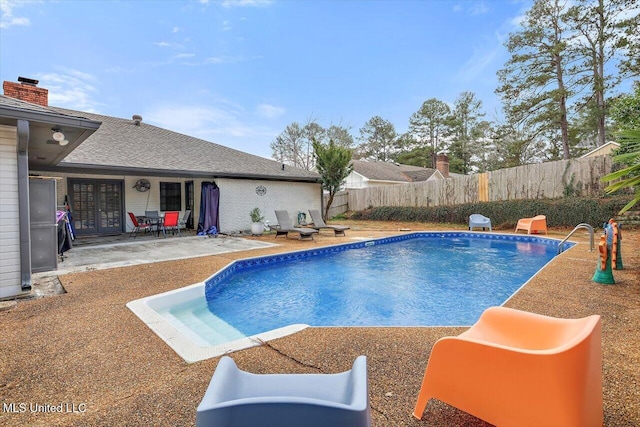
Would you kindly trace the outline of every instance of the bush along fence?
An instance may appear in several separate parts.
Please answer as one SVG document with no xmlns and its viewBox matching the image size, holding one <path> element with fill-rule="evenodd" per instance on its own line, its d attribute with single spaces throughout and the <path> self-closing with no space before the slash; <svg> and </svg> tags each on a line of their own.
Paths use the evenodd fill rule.
<svg viewBox="0 0 640 427">
<path fill-rule="evenodd" d="M 533 164 L 479 174 L 446 179 L 389 186 L 372 187 L 361 189 L 352 189 L 348 191 L 348 211 L 359 211 L 374 207 L 393 206 L 431 207 L 436 206 L 448 206 L 482 202 L 527 199 L 552 199 L 571 196 L 582 196 L 601 197 L 607 184 L 601 182 L 601 178 L 612 170 L 613 161 L 609 155 L 589 158 L 566 160 L 537 164 Z"/>
<path fill-rule="evenodd" d="M 570 197 L 554 199 L 535 199 L 469 203 L 452 206 L 412 207 L 378 207 L 355 212 L 350 218 L 364 220 L 399 221 L 441 223 L 468 224 L 468 218 L 470 214 L 478 213 L 491 218 L 493 227 L 500 229 L 513 229 L 520 218 L 531 217 L 540 214 L 546 215 L 548 227 L 573 227 L 581 223 L 587 223 L 598 229 L 611 218 L 616 218 L 620 209 L 630 200 L 630 196 L 617 196 L 606 198 L 584 197 Z"/>
</svg>

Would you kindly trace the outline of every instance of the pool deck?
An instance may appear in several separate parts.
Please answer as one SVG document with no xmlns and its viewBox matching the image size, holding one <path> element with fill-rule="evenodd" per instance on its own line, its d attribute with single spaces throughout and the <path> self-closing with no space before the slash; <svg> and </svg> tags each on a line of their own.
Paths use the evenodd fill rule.
<svg viewBox="0 0 640 427">
<path fill-rule="evenodd" d="M 324 231 L 313 242 L 267 236 L 252 239 L 278 244 L 278 246 L 180 260 L 68 274 L 59 278 L 68 293 L 52 297 L 21 301 L 14 307 L 0 312 L 0 425 L 24 426 L 45 425 L 126 425 L 183 426 L 194 425 L 196 408 L 206 389 L 219 358 L 187 364 L 124 305 L 129 301 L 202 281 L 235 259 L 348 242 L 356 238 L 380 237 L 397 234 L 402 227 L 416 231 L 452 228 L 421 224 L 340 221 L 352 225 L 343 238 Z M 349 369 L 357 355 L 367 355 L 373 426 L 485 426 L 489 424 L 438 401 L 430 401 L 421 422 L 411 416 L 431 347 L 439 337 L 461 333 L 466 328 L 311 328 L 260 346 L 230 354 L 241 369 L 257 373 L 332 373 Z M 603 324 L 603 383 L 605 427 L 640 426 L 640 231 L 625 231 L 622 242 L 624 270 L 614 272 L 616 285 L 602 285 L 592 282 L 597 255 L 589 252 L 586 233 L 579 232 L 571 239 L 580 243 L 557 257 L 508 302 L 506 306 L 558 317 L 579 317 L 600 313 Z M 571 230 L 550 230 L 550 237 L 563 238 Z M 47 411 L 32 412 L 38 404 Z"/>
</svg>

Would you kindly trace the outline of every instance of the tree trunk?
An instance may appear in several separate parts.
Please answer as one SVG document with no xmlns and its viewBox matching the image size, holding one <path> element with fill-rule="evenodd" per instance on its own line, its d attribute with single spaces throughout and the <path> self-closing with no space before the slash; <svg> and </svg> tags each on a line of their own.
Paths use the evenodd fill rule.
<svg viewBox="0 0 640 427">
<path fill-rule="evenodd" d="M 563 152 L 563 160 L 569 160 L 570 158 L 568 128 L 566 101 L 566 94 L 563 76 L 563 71 L 560 56 L 555 56 L 556 73 L 559 91 L 560 91 L 559 106 L 560 115 L 559 119 L 560 123 Z"/>
<path fill-rule="evenodd" d="M 329 197 L 326 204 L 325 209 L 323 216 L 323 219 L 326 221 L 328 217 L 328 213 L 334 199 L 335 192 L 331 192 L 330 190 L 329 195 Z"/>
</svg>

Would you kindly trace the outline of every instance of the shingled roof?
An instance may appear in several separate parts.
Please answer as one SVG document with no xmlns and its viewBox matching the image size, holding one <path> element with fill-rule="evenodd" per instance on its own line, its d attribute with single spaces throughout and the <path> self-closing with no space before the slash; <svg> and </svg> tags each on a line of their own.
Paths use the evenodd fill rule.
<svg viewBox="0 0 640 427">
<path fill-rule="evenodd" d="M 48 108 L 69 115 L 77 115 L 102 122 L 100 128 L 62 161 L 58 166 L 98 170 L 130 170 L 138 173 L 156 174 L 177 173 L 192 176 L 241 178 L 312 182 L 319 181 L 320 176 L 316 173 L 288 166 L 283 167 L 280 162 L 253 155 L 214 143 L 175 132 L 142 122 L 138 126 L 132 120 L 53 107 Z"/>
<path fill-rule="evenodd" d="M 375 161 L 371 161 L 353 160 L 352 162 L 354 171 L 370 180 L 381 181 L 412 182 L 425 181 L 431 177 L 436 171 L 436 169 L 419 167 L 415 166 L 387 162 Z"/>
</svg>

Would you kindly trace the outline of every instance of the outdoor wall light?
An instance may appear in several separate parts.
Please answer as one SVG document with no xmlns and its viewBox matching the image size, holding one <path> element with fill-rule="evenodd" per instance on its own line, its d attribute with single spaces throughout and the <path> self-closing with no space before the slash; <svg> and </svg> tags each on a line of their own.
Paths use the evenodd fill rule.
<svg viewBox="0 0 640 427">
<path fill-rule="evenodd" d="M 68 144 L 69 142 L 65 137 L 65 135 L 57 128 L 53 128 L 52 131 L 54 132 L 52 136 L 52 138 L 56 141 L 57 141 L 60 146 L 64 146 Z"/>
<path fill-rule="evenodd" d="M 59 143 L 64 140 L 65 140 L 65 135 L 59 130 L 54 130 L 54 132 L 52 136 L 54 140 L 58 142 Z"/>
</svg>

